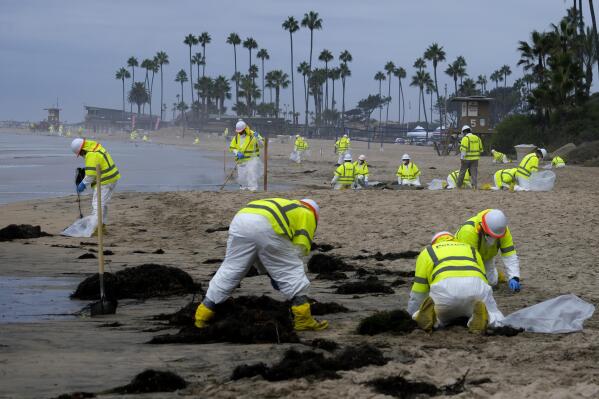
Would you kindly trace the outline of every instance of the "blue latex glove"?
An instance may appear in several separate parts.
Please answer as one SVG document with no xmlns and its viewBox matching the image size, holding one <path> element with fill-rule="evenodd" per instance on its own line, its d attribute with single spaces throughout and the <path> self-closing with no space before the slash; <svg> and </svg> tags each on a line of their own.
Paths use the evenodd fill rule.
<svg viewBox="0 0 599 399">
<path fill-rule="evenodd" d="M 519 280 L 515 278 L 513 278 L 509 280 L 509 289 L 515 292 L 519 292 L 521 288 Z"/>
<path fill-rule="evenodd" d="M 274 279 L 270 278 L 270 282 L 272 287 L 276 290 L 279 291 L 280 289 L 277 283 Z"/>
<path fill-rule="evenodd" d="M 79 193 L 83 192 L 86 188 L 86 187 L 85 183 L 82 182 L 81 181 L 77 187 L 77 192 Z"/>
<path fill-rule="evenodd" d="M 243 159 L 244 158 L 244 154 L 242 152 L 238 152 L 236 156 L 238 160 L 239 159 Z"/>
</svg>

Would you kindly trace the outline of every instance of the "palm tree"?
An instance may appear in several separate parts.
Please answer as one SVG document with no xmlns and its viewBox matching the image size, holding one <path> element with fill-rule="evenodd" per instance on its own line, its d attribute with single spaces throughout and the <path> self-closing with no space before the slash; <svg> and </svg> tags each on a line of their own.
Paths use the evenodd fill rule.
<svg viewBox="0 0 599 399">
<path fill-rule="evenodd" d="M 292 96 L 292 107 L 294 118 L 294 124 L 297 124 L 295 108 L 294 80 L 294 72 L 295 74 L 293 63 L 293 33 L 299 30 L 299 25 L 297 20 L 293 16 L 289 16 L 282 24 L 283 29 L 288 30 L 290 35 L 291 69 L 291 74 Z"/>
<path fill-rule="evenodd" d="M 340 68 L 331 68 L 329 71 L 329 79 L 331 79 L 332 87 L 332 89 L 331 110 L 335 110 L 335 81 L 340 79 L 341 73 L 341 72 Z"/>
<path fill-rule="evenodd" d="M 460 60 L 456 59 L 453 63 L 449 64 L 445 72 L 448 75 L 453 78 L 454 84 L 454 96 L 457 96 L 458 92 L 458 87 L 457 83 L 458 79 L 459 78 L 466 74 L 464 66 L 462 66 Z"/>
<path fill-rule="evenodd" d="M 208 115 L 208 105 L 210 94 L 213 88 L 213 80 L 209 77 L 204 76 L 199 78 L 197 82 L 194 86 L 198 92 L 198 96 L 201 100 L 204 111 L 203 116 L 205 119 Z"/>
<path fill-rule="evenodd" d="M 310 67 L 308 63 L 304 61 L 298 66 L 297 71 L 299 73 L 303 76 L 304 84 L 305 111 L 305 127 L 304 125 L 305 132 L 307 132 L 308 122 L 308 97 L 307 78 L 310 74 Z"/>
<path fill-rule="evenodd" d="M 385 127 L 388 123 L 389 117 L 389 108 L 391 96 L 391 76 L 393 73 L 395 69 L 395 64 L 391 61 L 390 61 L 386 63 L 384 68 L 387 73 L 388 83 L 388 95 L 389 101 L 387 101 L 386 114 L 386 122 Z"/>
<path fill-rule="evenodd" d="M 211 41 L 211 37 L 208 32 L 202 32 L 198 37 L 198 43 L 202 46 L 203 52 L 202 56 L 203 60 L 202 69 L 202 76 L 205 76 L 206 55 L 206 45 L 210 43 Z"/>
<path fill-rule="evenodd" d="M 479 75 L 477 79 L 476 84 L 480 85 L 481 89 L 481 93 L 483 94 L 487 91 L 486 90 L 487 79 L 485 75 Z"/>
<path fill-rule="evenodd" d="M 413 67 L 416 68 L 421 73 L 426 66 L 426 63 L 424 59 L 423 58 L 419 58 L 414 62 Z M 418 116 L 419 114 L 418 120 L 420 120 L 420 96 L 418 100 L 419 111 Z"/>
<path fill-rule="evenodd" d="M 116 72 L 115 77 L 118 80 L 122 80 L 122 99 L 123 117 L 123 121 L 125 118 L 125 79 L 127 79 L 131 77 L 131 76 L 129 72 L 126 68 L 122 67 Z"/>
<path fill-rule="evenodd" d="M 251 53 L 252 55 L 252 50 L 258 48 L 258 44 L 257 43 L 253 38 L 249 37 L 243 42 L 243 47 L 249 50 L 249 61 L 248 74 L 252 66 L 252 58 Z"/>
<path fill-rule="evenodd" d="M 241 44 L 241 40 L 238 34 L 236 33 L 230 33 L 226 41 L 227 44 L 231 44 L 233 46 L 234 52 L 234 65 L 235 71 L 234 76 L 238 76 L 237 65 L 236 50 L 236 46 L 240 44 Z M 239 100 L 238 99 L 238 89 L 239 85 L 238 84 L 239 79 L 234 79 L 235 83 L 235 100 L 236 104 Z"/>
<path fill-rule="evenodd" d="M 386 77 L 384 73 L 380 71 L 375 74 L 374 79 L 379 82 L 379 98 L 382 98 L 382 81 L 386 79 Z M 381 127 L 382 115 L 382 106 L 383 105 L 379 106 L 379 131 Z"/>
<path fill-rule="evenodd" d="M 224 108 L 224 103 L 225 99 L 231 99 L 231 94 L 230 92 L 231 88 L 229 82 L 224 75 L 219 75 L 214 81 L 213 85 L 216 97 L 218 102 L 218 106 L 219 114 L 226 112 Z"/>
<path fill-rule="evenodd" d="M 177 74 L 175 80 L 175 81 L 180 83 L 181 85 L 181 102 L 184 102 L 184 97 L 183 84 L 188 81 L 188 78 L 186 73 L 184 69 L 181 69 Z"/>
<path fill-rule="evenodd" d="M 147 91 L 150 85 L 149 72 L 154 69 L 153 60 L 149 59 L 145 59 L 141 62 L 140 66 L 146 70 L 144 82 L 144 85 L 146 88 Z M 144 107 L 143 111 L 145 114 L 145 102 L 143 106 Z"/>
<path fill-rule="evenodd" d="M 431 78 L 431 80 L 427 82 L 425 87 L 426 93 L 430 95 L 430 110 L 431 124 L 433 121 L 433 94 L 436 92 L 434 82 Z M 426 114 L 426 109 L 425 112 Z"/>
<path fill-rule="evenodd" d="M 402 116 L 405 120 L 405 102 L 403 98 L 403 91 L 402 84 L 401 80 L 406 77 L 406 70 L 402 67 L 398 67 L 393 72 L 394 76 L 398 78 L 399 83 L 398 102 L 398 122 L 403 123 Z"/>
<path fill-rule="evenodd" d="M 274 76 L 273 73 L 275 71 L 269 71 L 266 75 L 265 80 L 266 78 L 266 83 L 265 87 L 269 89 L 269 103 L 273 104 L 272 95 L 272 90 L 275 86 Z M 263 92 L 263 97 L 264 99 L 265 95 Z"/>
<path fill-rule="evenodd" d="M 200 66 L 201 66 L 203 62 L 203 58 L 202 53 L 198 52 L 192 56 L 192 65 L 196 65 L 197 75 L 199 78 L 200 74 Z"/>
<path fill-rule="evenodd" d="M 135 82 L 135 67 L 139 66 L 138 60 L 133 56 L 127 60 L 127 64 L 132 70 L 132 82 L 131 87 L 133 87 L 133 83 Z M 132 103 L 130 103 L 130 112 L 132 112 Z"/>
<path fill-rule="evenodd" d="M 592 21 L 592 25 L 593 39 L 595 43 L 595 51 L 598 56 L 599 54 L 599 37 L 597 27 L 596 18 L 595 16 L 593 0 L 589 0 L 589 5 L 591 16 Z M 597 62 L 598 68 L 598 72 L 599 70 L 599 55 L 596 60 Z"/>
<path fill-rule="evenodd" d="M 161 109 L 160 119 L 163 120 L 163 106 L 162 108 L 163 100 L 163 65 L 168 65 L 169 63 L 168 55 L 163 51 L 158 51 L 155 57 L 156 62 L 158 65 L 160 69 L 160 73 L 161 95 L 160 97 Z"/>
<path fill-rule="evenodd" d="M 502 75 L 499 70 L 495 70 L 490 76 L 490 80 L 494 82 L 495 82 L 496 87 L 495 87 L 497 90 L 499 81 L 502 80 Z"/>
<path fill-rule="evenodd" d="M 189 54 L 190 72 L 189 76 L 191 93 L 192 104 L 194 101 L 193 76 L 192 71 L 192 46 L 198 44 L 198 39 L 192 34 L 188 34 L 185 38 L 183 43 L 189 46 Z"/>
<path fill-rule="evenodd" d="M 311 11 L 305 13 L 303 18 L 301 22 L 301 26 L 310 29 L 310 47 L 309 68 L 310 74 L 312 71 L 312 67 L 313 45 L 313 34 L 314 30 L 318 30 L 322 29 L 322 20 L 319 16 L 317 12 Z M 308 112 L 308 103 L 309 95 L 306 98 L 306 112 Z M 309 92 L 306 93 L 309 94 Z"/>
<path fill-rule="evenodd" d="M 436 90 L 437 105 L 439 103 L 439 96 L 437 75 L 437 71 L 438 63 L 445 61 L 446 54 L 442 46 L 440 46 L 436 43 L 432 43 L 427 49 L 424 54 L 424 59 L 431 61 L 433 65 L 434 77 L 434 83 Z M 431 116 L 432 119 L 432 113 Z"/>
<path fill-rule="evenodd" d="M 138 109 L 137 113 L 139 116 L 141 106 L 148 101 L 149 97 L 147 90 L 144 84 L 140 82 L 135 82 L 130 90 L 128 98 L 131 103 L 135 103 Z"/>
<path fill-rule="evenodd" d="M 458 66 L 459 66 L 458 71 L 458 76 L 460 79 L 460 84 L 461 86 L 463 82 L 463 78 L 468 75 L 466 72 L 466 68 L 467 64 L 465 58 L 462 56 L 458 56 L 455 61 Z"/>
<path fill-rule="evenodd" d="M 149 88 L 150 86 L 149 93 L 149 100 L 150 116 L 152 116 L 152 106 L 153 86 L 153 82 L 155 75 L 160 69 L 160 67 L 157 62 L 156 57 L 153 57 L 155 58 L 151 61 L 150 68 L 151 73 L 152 71 L 152 76 L 151 78 Z"/>
<path fill-rule="evenodd" d="M 339 56 L 339 60 L 343 62 L 340 66 L 340 74 L 342 82 L 342 125 L 344 128 L 345 112 L 345 103 L 346 81 L 347 77 L 351 76 L 351 72 L 347 64 L 353 60 L 352 54 L 347 50 L 343 50 Z"/>
<path fill-rule="evenodd" d="M 261 49 L 260 49 L 256 55 L 257 58 L 261 59 L 262 65 L 262 92 L 264 93 L 265 82 L 264 75 L 264 70 L 265 68 L 264 61 L 270 59 L 270 57 L 267 50 L 263 48 Z M 264 103 L 264 94 L 262 98 L 262 103 Z"/>
<path fill-rule="evenodd" d="M 318 59 L 323 62 L 325 63 L 325 76 L 326 74 L 325 85 L 326 89 L 325 90 L 325 110 L 328 109 L 328 63 L 334 59 L 333 55 L 329 50 L 325 49 L 321 51 L 321 52 Z"/>
<path fill-rule="evenodd" d="M 511 75 L 512 73 L 512 72 L 509 65 L 503 65 L 499 70 L 503 77 L 504 83 L 504 88 L 508 87 L 507 86 L 507 76 Z"/>
<path fill-rule="evenodd" d="M 260 90 L 256 86 L 253 79 L 250 75 L 242 75 L 240 79 L 240 96 L 246 98 L 246 111 L 249 117 L 253 115 L 253 100 L 260 97 Z"/>
<path fill-rule="evenodd" d="M 424 113 L 426 125 L 427 126 L 426 131 L 426 139 L 428 142 L 428 121 L 426 111 L 426 106 L 424 100 L 424 89 L 428 83 L 433 81 L 432 80 L 429 73 L 424 71 L 417 71 L 416 74 L 412 78 L 411 86 L 418 87 L 420 92 L 420 98 L 422 98 L 422 104 L 424 108 Z"/>
<path fill-rule="evenodd" d="M 288 87 L 290 82 L 289 80 L 289 76 L 281 70 L 273 70 L 272 73 L 272 82 L 274 86 L 275 90 L 275 118 L 278 118 L 279 107 L 280 95 L 280 89 Z"/>
</svg>

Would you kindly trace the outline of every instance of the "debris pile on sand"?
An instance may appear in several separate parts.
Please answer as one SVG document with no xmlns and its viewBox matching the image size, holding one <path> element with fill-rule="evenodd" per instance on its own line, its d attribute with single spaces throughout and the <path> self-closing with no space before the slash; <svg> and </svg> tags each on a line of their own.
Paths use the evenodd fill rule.
<svg viewBox="0 0 599 399">
<path fill-rule="evenodd" d="M 318 244 L 313 242 L 311 246 L 311 251 L 315 251 L 317 250 L 321 252 L 328 252 L 335 248 L 333 245 L 327 244 Z"/>
<path fill-rule="evenodd" d="M 279 381 L 306 377 L 313 380 L 334 379 L 341 378 L 337 371 L 357 369 L 363 367 L 373 365 L 382 366 L 389 360 L 385 358 L 380 350 L 368 344 L 362 344 L 354 347 L 347 347 L 340 353 L 333 357 L 326 357 L 321 353 L 313 351 L 300 352 L 294 349 L 287 350 L 279 362 L 269 367 L 262 363 L 238 366 L 234 371 L 231 378 L 235 380 L 260 375 L 268 381 Z"/>
<path fill-rule="evenodd" d="M 465 375 L 452 384 L 439 387 L 431 383 L 423 382 L 409 381 L 401 376 L 388 377 L 375 379 L 367 382 L 367 385 L 372 386 L 376 392 L 386 395 L 392 396 L 403 399 L 444 395 L 450 396 L 462 393 L 464 390 L 466 375 Z"/>
<path fill-rule="evenodd" d="M 337 342 L 330 340 L 318 338 L 311 341 L 310 345 L 314 348 L 317 349 L 321 349 L 332 352 L 339 348 L 339 344 Z"/>
<path fill-rule="evenodd" d="M 337 294 L 357 294 L 376 293 L 393 294 L 394 290 L 390 287 L 384 284 L 384 282 L 373 276 L 372 276 L 363 281 L 351 282 L 340 285 L 335 292 Z"/>
<path fill-rule="evenodd" d="M 11 224 L 1 229 L 0 230 L 0 241 L 9 241 L 15 239 L 26 239 L 37 238 L 45 236 L 50 236 L 52 235 L 42 231 L 40 226 L 34 226 L 26 224 L 17 225 L 15 224 Z"/>
<path fill-rule="evenodd" d="M 181 324 L 185 326 L 178 333 L 156 336 L 148 343 L 153 344 L 186 343 L 199 344 L 223 342 L 253 344 L 254 343 L 300 342 L 294 330 L 288 303 L 278 301 L 266 296 L 256 297 L 252 296 L 232 298 L 218 305 L 215 310 L 215 317 L 207 327 L 198 330 L 193 324 L 195 311 L 198 303 L 188 305 L 177 313 L 168 321 L 172 324 Z"/>
<path fill-rule="evenodd" d="M 333 272 L 331 273 L 322 273 L 318 274 L 315 278 L 317 280 L 330 280 L 334 281 L 346 279 L 349 277 L 344 273 L 342 272 Z"/>
<path fill-rule="evenodd" d="M 54 398 L 55 399 L 78 399 L 97 398 L 96 394 L 88 392 L 74 392 L 72 393 L 66 394 L 62 394 Z"/>
<path fill-rule="evenodd" d="M 136 394 L 156 392 L 172 392 L 179 389 L 183 389 L 187 386 L 187 382 L 181 377 L 173 372 L 148 369 L 137 375 L 133 379 L 129 384 L 109 390 L 107 393 L 130 394 Z"/>
<path fill-rule="evenodd" d="M 312 315 L 319 316 L 327 314 L 340 313 L 344 313 L 349 312 L 349 309 L 342 305 L 335 302 L 319 302 L 310 298 L 311 313 Z"/>
<path fill-rule="evenodd" d="M 502 326 L 498 327 L 492 328 L 487 328 L 486 335 L 493 336 L 501 336 L 512 337 L 517 335 L 520 333 L 526 331 L 522 328 L 516 328 L 509 326 Z"/>
<path fill-rule="evenodd" d="M 353 260 L 361 260 L 373 258 L 378 261 L 390 260 L 405 259 L 413 259 L 417 257 L 419 252 L 408 250 L 409 251 L 397 252 L 393 252 L 385 253 L 377 252 L 371 255 L 358 255 L 351 258 Z"/>
<path fill-rule="evenodd" d="M 119 271 L 115 274 L 104 273 L 105 292 L 107 297 L 116 299 L 131 298 L 141 299 L 193 293 L 201 290 L 201 286 L 195 283 L 189 274 L 179 268 L 153 264 L 145 264 L 140 266 L 132 267 Z M 99 274 L 94 274 L 79 284 L 75 292 L 70 296 L 75 299 L 90 300 L 99 299 Z"/>
<path fill-rule="evenodd" d="M 339 258 L 334 256 L 323 254 L 314 254 L 310 259 L 307 266 L 309 271 L 312 273 L 325 273 L 329 274 L 334 272 L 347 271 L 352 271 L 356 269 Z"/>
<path fill-rule="evenodd" d="M 417 327 L 417 323 L 412 318 L 406 311 L 402 309 L 378 312 L 362 320 L 359 325 L 357 330 L 359 334 L 366 335 L 374 335 L 382 333 L 389 332 L 396 335 L 410 333 Z"/>
<path fill-rule="evenodd" d="M 212 233 L 216 232 L 227 231 L 229 230 L 229 226 L 220 226 L 213 228 L 209 228 L 204 231 L 207 233 Z"/>
</svg>

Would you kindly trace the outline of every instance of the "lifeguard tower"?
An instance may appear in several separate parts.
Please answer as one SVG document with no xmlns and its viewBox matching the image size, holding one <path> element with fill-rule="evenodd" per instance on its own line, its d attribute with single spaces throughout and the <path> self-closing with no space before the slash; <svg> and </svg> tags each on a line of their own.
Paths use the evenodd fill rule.
<svg viewBox="0 0 599 399">
<path fill-rule="evenodd" d="M 56 130 L 60 124 L 60 113 L 61 109 L 59 108 L 46 108 L 48 109 L 43 109 L 47 111 L 48 111 L 47 123 L 51 126 L 53 126 Z"/>
<path fill-rule="evenodd" d="M 484 144 L 493 132 L 493 129 L 490 124 L 491 118 L 491 104 L 494 99 L 482 96 L 468 96 L 466 97 L 455 97 L 449 100 L 452 103 L 457 103 L 457 107 L 459 115 L 457 125 L 457 127 L 452 127 L 443 134 L 439 145 L 437 151 L 439 155 L 449 155 L 453 150 L 457 154 L 459 151 L 459 138 L 461 134 L 461 127 L 465 125 L 469 125 L 473 133 L 482 138 Z"/>
</svg>

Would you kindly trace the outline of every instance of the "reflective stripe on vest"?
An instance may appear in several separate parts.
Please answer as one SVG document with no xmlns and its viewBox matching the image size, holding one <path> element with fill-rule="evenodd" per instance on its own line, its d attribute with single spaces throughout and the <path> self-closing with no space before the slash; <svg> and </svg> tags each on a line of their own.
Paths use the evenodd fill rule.
<svg viewBox="0 0 599 399">
<path fill-rule="evenodd" d="M 527 167 L 529 163 L 536 155 L 534 153 L 530 153 L 532 154 L 527 155 L 528 158 L 523 159 L 524 164 L 521 163 L 518 167 L 518 173 L 519 173 L 527 177 L 530 177 L 531 173 L 532 172 L 527 169 Z"/>
<path fill-rule="evenodd" d="M 268 212 L 272 215 L 276 222 L 289 239 L 292 240 L 294 236 L 301 235 L 305 235 L 310 240 L 308 232 L 304 230 L 299 230 L 293 235 L 289 226 L 289 219 L 285 213 L 301 206 L 297 204 L 290 204 L 286 206 L 282 206 L 273 200 L 263 200 L 272 204 L 276 207 L 276 212 L 273 208 L 266 205 L 253 204 L 251 203 L 246 205 L 246 208 L 260 209 L 264 210 Z"/>
<path fill-rule="evenodd" d="M 468 143 L 467 147 L 465 149 L 466 154 L 465 155 L 465 159 L 467 160 L 476 159 L 480 158 L 482 151 L 480 139 L 476 136 L 473 136 L 467 135 L 463 137 L 466 138 Z M 473 144 L 476 143 L 476 149 L 473 149 Z M 472 141 L 471 137 L 473 137 Z"/>
<path fill-rule="evenodd" d="M 429 244 L 426 249 L 433 262 L 433 267 L 430 279 L 432 284 L 438 276 L 442 273 L 456 271 L 473 271 L 481 274 L 486 279 L 485 271 L 478 265 L 475 248 L 469 247 L 473 256 L 448 256 L 441 258 L 438 257 L 433 248 Z M 461 265 L 451 264 L 456 261 L 464 261 L 469 262 L 472 264 Z"/>
<path fill-rule="evenodd" d="M 343 172 L 344 173 L 340 174 L 336 171 L 339 177 L 337 181 L 341 184 L 352 184 L 354 181 L 355 176 L 355 172 L 354 165 L 350 162 L 345 162 L 339 166 L 343 168 Z"/>
</svg>

